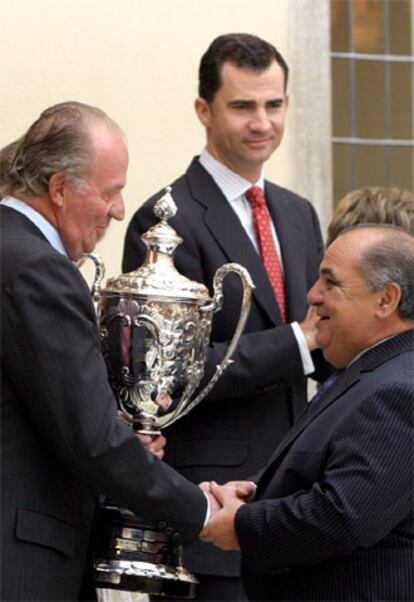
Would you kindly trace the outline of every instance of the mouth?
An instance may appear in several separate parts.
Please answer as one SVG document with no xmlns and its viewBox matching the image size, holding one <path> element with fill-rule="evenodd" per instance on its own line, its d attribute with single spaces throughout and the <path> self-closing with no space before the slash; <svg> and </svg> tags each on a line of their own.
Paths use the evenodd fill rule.
<svg viewBox="0 0 414 602">
<path fill-rule="evenodd" d="M 318 322 L 316 324 L 317 329 L 320 326 L 321 322 L 325 321 L 330 319 L 329 316 L 323 315 L 318 315 Z"/>
<path fill-rule="evenodd" d="M 261 139 L 256 139 L 246 140 L 246 144 L 247 144 L 250 146 L 259 146 L 264 145 L 270 143 L 272 139 L 270 138 L 259 138 Z"/>
</svg>

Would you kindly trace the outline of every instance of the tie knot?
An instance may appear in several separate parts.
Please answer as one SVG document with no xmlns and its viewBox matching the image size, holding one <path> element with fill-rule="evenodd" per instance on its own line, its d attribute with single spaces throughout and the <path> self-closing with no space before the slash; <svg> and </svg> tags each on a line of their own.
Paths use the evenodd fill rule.
<svg viewBox="0 0 414 602">
<path fill-rule="evenodd" d="M 249 189 L 245 194 L 246 198 L 250 204 L 253 209 L 257 207 L 262 207 L 266 206 L 266 202 L 261 187 L 256 186 Z"/>
</svg>

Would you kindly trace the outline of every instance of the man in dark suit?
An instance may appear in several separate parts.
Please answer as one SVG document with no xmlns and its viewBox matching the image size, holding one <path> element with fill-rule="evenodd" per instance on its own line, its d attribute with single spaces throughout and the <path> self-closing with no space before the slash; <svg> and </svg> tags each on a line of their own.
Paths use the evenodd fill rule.
<svg viewBox="0 0 414 602">
<path fill-rule="evenodd" d="M 188 415 L 167 430 L 166 460 L 195 483 L 214 478 L 222 482 L 256 472 L 269 457 L 275 445 L 291 427 L 306 402 L 306 376 L 315 370 L 311 353 L 315 348 L 315 316 L 307 312 L 306 293 L 316 279 L 323 248 L 317 216 L 310 203 L 297 195 L 264 179 L 262 166 L 281 143 L 288 101 L 287 88 L 288 67 L 279 52 L 265 41 L 247 34 L 230 34 L 215 39 L 201 60 L 199 75 L 199 96 L 195 103 L 196 113 L 206 130 L 207 144 L 201 155 L 193 160 L 186 173 L 172 184 L 172 194 L 178 208 L 177 215 L 169 221 L 183 239 L 175 254 L 177 269 L 191 279 L 205 283 L 211 290 L 215 271 L 225 263 L 236 262 L 248 269 L 256 286 L 249 318 L 234 357 L 234 361 L 206 399 Z M 198 599 L 231 600 L 244 599 L 239 577 L 239 554 L 227 555 L 200 541 L 185 550 L 185 562 L 200 580 Z M 241 298 L 241 287 L 237 277 L 229 276 L 224 283 L 224 307 L 214 318 L 206 374 L 208 378 L 220 360 L 237 324 Z M 142 263 L 146 252 L 139 236 L 154 223 L 153 206 L 161 193 L 157 193 L 138 210 L 130 223 L 126 237 L 123 264 L 124 271 L 133 270 Z M 259 215 L 247 199 L 252 188 L 266 199 L 267 207 Z M 263 242 L 261 228 L 269 216 L 267 241 Z M 274 283 L 275 262 L 279 264 L 280 281 Z M 269 243 L 274 256 L 273 267 L 268 264 Z"/>
<path fill-rule="evenodd" d="M 118 418 L 115 398 L 109 385 L 92 302 L 85 282 L 74 263 L 86 252 L 91 252 L 112 218 L 120 220 L 124 215 L 122 192 L 126 179 L 128 153 L 123 136 L 117 125 L 99 109 L 71 101 L 47 109 L 15 145 L 9 146 L 1 157 L 0 189 L 5 196 L 0 205 L 1 227 L 1 340 L 2 546 L 1 600 L 79 600 L 95 594 L 90 587 L 92 568 L 89 562 L 92 525 L 99 494 L 107 495 L 151 522 L 163 521 L 180 532 L 186 541 L 197 536 L 206 517 L 207 501 L 200 489 L 160 461 L 164 439 L 144 440 L 147 450 L 126 423 Z"/>
<path fill-rule="evenodd" d="M 336 377 L 320 391 L 276 450 L 265 468 L 254 479 L 258 490 L 250 483 L 230 483 L 221 488 L 213 484 L 210 488 L 223 506 L 202 533 L 202 537 L 226 550 L 241 549 L 243 581 L 250 600 L 387 601 L 410 601 L 414 600 L 413 543 L 413 469 L 412 465 L 414 398 L 414 237 L 393 226 L 363 226 L 344 231 L 328 248 L 321 266 L 319 279 L 309 293 L 309 302 L 316 307 L 319 318 L 317 339 L 327 360 L 339 370 Z M 240 495 L 256 500 L 245 504 Z"/>
</svg>

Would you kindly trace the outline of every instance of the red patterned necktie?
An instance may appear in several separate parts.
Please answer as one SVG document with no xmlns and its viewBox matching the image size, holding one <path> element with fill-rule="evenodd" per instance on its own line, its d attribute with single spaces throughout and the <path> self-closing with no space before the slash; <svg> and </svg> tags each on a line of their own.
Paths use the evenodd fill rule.
<svg viewBox="0 0 414 602">
<path fill-rule="evenodd" d="M 271 225 L 271 219 L 261 187 L 253 187 L 247 191 L 245 195 L 252 208 L 252 213 L 254 229 L 262 260 L 267 272 L 269 279 L 274 291 L 279 307 L 283 322 L 287 323 L 287 312 L 284 285 L 284 280 L 279 256 L 276 249 L 272 234 Z"/>
</svg>

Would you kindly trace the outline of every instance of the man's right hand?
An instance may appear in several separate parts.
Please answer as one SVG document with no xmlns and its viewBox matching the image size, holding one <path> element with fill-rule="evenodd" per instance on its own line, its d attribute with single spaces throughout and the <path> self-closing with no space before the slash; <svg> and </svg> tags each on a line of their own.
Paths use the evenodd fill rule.
<svg viewBox="0 0 414 602">
<path fill-rule="evenodd" d="M 316 325 L 320 318 L 316 315 L 316 307 L 310 306 L 308 310 L 304 320 L 299 325 L 306 339 L 310 353 L 319 347 L 316 341 L 316 337 L 317 333 Z"/>
</svg>

